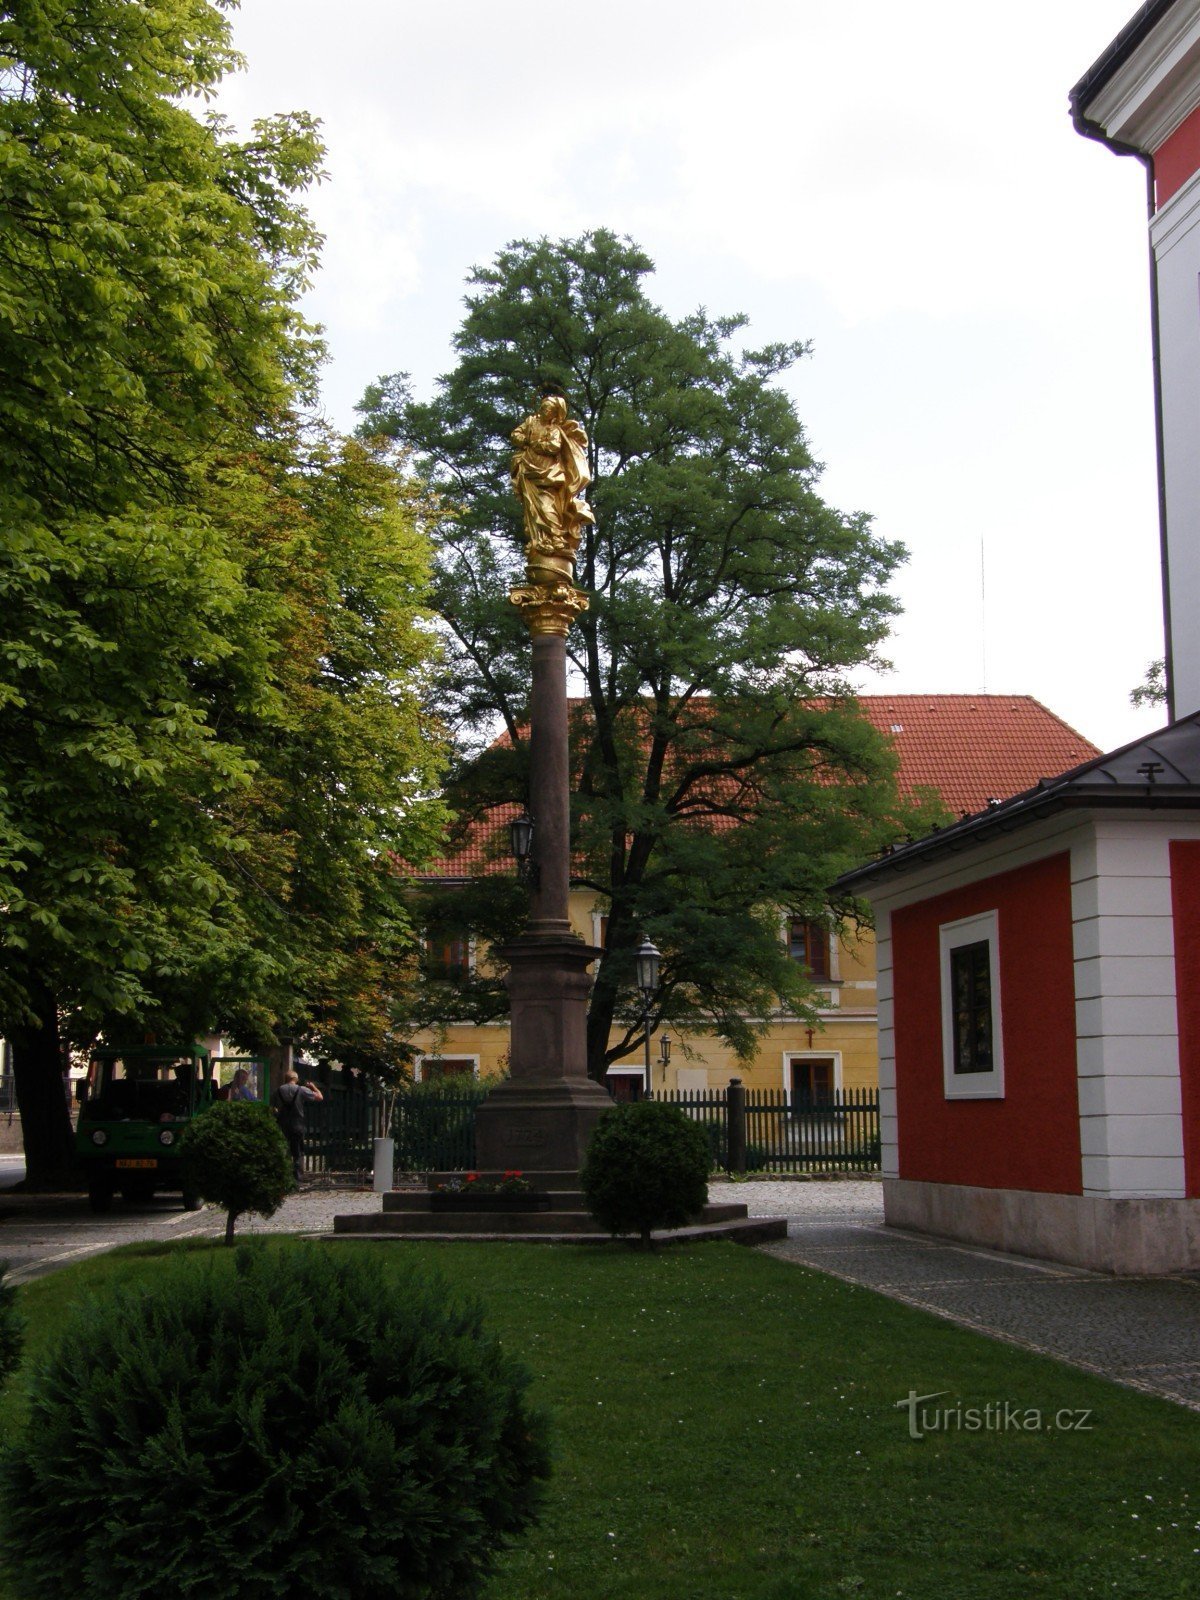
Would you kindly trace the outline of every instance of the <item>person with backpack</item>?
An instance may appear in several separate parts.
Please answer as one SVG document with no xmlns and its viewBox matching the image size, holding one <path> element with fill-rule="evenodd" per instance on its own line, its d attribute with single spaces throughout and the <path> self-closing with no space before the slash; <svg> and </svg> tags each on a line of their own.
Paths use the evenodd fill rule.
<svg viewBox="0 0 1200 1600">
<path fill-rule="evenodd" d="M 311 1079 L 301 1085 L 297 1073 L 289 1068 L 272 1096 L 271 1107 L 276 1117 L 278 1125 L 286 1140 L 292 1157 L 295 1179 L 298 1185 L 302 1180 L 303 1169 L 304 1107 L 306 1101 L 320 1102 L 325 1097 Z"/>
</svg>

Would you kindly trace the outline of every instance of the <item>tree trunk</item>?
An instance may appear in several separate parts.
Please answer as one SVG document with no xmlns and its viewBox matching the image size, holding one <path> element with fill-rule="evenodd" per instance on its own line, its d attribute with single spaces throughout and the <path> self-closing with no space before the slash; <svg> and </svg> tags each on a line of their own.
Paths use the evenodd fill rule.
<svg viewBox="0 0 1200 1600">
<path fill-rule="evenodd" d="M 26 1168 L 26 1185 L 31 1188 L 51 1188 L 77 1175 L 72 1125 L 63 1083 L 64 1061 L 59 1037 L 57 1005 L 54 995 L 40 986 L 29 995 L 39 1022 L 10 1030 L 17 1103 L 21 1118 Z"/>
<path fill-rule="evenodd" d="M 602 1086 L 606 1084 L 608 1062 L 607 1053 L 610 1035 L 616 1007 L 617 991 L 611 963 L 601 958 L 589 1002 L 587 1020 L 587 1037 L 588 1075 Z"/>
<path fill-rule="evenodd" d="M 235 1224 L 240 1213 L 230 1208 L 227 1214 L 227 1219 L 224 1243 L 228 1246 L 232 1246 L 235 1241 L 234 1236 Z"/>
</svg>

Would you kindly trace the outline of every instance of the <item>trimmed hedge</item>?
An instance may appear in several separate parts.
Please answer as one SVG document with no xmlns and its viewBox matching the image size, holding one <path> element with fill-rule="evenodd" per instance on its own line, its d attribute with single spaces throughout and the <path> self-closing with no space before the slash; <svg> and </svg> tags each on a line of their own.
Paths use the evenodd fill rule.
<svg viewBox="0 0 1200 1600">
<path fill-rule="evenodd" d="M 581 1174 L 581 1185 L 587 1206 L 600 1225 L 613 1234 L 639 1233 L 644 1246 L 649 1244 L 651 1229 L 683 1226 L 695 1217 L 705 1204 L 711 1160 L 710 1138 L 704 1125 L 689 1118 L 680 1107 L 653 1101 L 643 1101 L 612 1107 L 603 1113 L 589 1144 Z"/>
<path fill-rule="evenodd" d="M 295 1187 L 292 1163 L 285 1139 L 267 1108 L 254 1102 L 218 1102 L 198 1116 L 186 1128 L 180 1145 L 185 1191 L 222 1206 L 227 1212 L 226 1244 L 232 1244 L 237 1217 L 247 1211 L 270 1217 Z"/>
<path fill-rule="evenodd" d="M 440 1600 L 475 1595 L 499 1548 L 533 1521 L 548 1463 L 544 1421 L 526 1403 L 527 1376 L 483 1329 L 478 1304 L 453 1304 L 443 1283 L 408 1272 L 383 1279 L 364 1258 L 325 1247 L 241 1246 L 234 1257 L 177 1257 L 153 1285 L 75 1308 L 53 1352 L 35 1373 L 24 1434 L 0 1456 L 0 1548 L 17 1600 L 160 1600 L 165 1594 L 208 1600 Z"/>
<path fill-rule="evenodd" d="M 4 1280 L 9 1263 L 0 1261 L 0 1384 L 3 1384 L 20 1363 L 24 1339 L 24 1323 L 15 1306 L 16 1289 Z"/>
</svg>

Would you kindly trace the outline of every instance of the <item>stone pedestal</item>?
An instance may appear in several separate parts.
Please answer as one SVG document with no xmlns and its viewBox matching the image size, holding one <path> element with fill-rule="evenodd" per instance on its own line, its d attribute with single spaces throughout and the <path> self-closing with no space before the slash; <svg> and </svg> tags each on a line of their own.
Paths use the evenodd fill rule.
<svg viewBox="0 0 1200 1600">
<path fill-rule="evenodd" d="M 481 1170 L 519 1170 L 526 1173 L 578 1171 L 597 1119 L 612 1102 L 605 1089 L 587 1077 L 586 1016 L 590 982 L 587 967 L 602 953 L 572 935 L 544 936 L 529 934 L 499 952 L 510 965 L 506 983 L 511 999 L 510 1079 L 491 1092 L 476 1113 L 476 1163 Z"/>
</svg>

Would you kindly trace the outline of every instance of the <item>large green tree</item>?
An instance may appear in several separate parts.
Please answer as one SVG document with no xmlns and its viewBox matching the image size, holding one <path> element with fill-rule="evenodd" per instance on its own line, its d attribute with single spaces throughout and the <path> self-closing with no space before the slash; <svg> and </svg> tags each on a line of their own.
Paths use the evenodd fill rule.
<svg viewBox="0 0 1200 1600">
<path fill-rule="evenodd" d="M 295 309 L 320 244 L 299 200 L 322 160 L 314 125 L 302 114 L 259 123 L 245 141 L 194 109 L 234 63 L 223 0 L 37 0 L 0 7 L 0 899 L 0 1030 L 12 1041 L 30 1177 L 44 1180 L 69 1159 L 69 1129 L 60 1078 L 60 1022 L 78 1034 L 136 1024 L 164 1029 L 232 1020 L 260 1039 L 275 1025 L 380 1029 L 359 1000 L 397 927 L 389 862 L 397 848 L 419 855 L 425 828 L 400 814 L 433 785 L 419 724 L 420 666 L 429 644 L 413 614 L 424 578 L 423 541 L 392 469 L 363 450 L 299 428 L 295 409 L 312 395 L 321 346 Z"/>
<path fill-rule="evenodd" d="M 576 571 L 592 602 L 567 639 L 578 698 L 574 719 L 576 882 L 592 887 L 609 923 L 589 1010 L 589 1068 L 596 1077 L 640 1040 L 640 1007 L 631 989 L 633 951 L 646 930 L 665 954 L 655 1017 L 711 1026 L 743 1053 L 752 1050 L 760 1023 L 781 1005 L 803 1011 L 811 987 L 780 938 L 780 909 L 826 916 L 828 886 L 841 868 L 904 828 L 889 747 L 857 713 L 846 684 L 851 673 L 874 662 L 896 606 L 885 587 L 904 552 L 873 534 L 867 515 L 840 513 L 817 495 L 818 468 L 781 377 L 807 350 L 799 343 L 746 347 L 743 317 L 667 316 L 646 294 L 652 261 L 632 242 L 600 230 L 574 240 L 517 242 L 471 276 L 456 363 L 429 404 L 414 400 L 403 375 L 382 380 L 363 397 L 364 433 L 389 435 L 407 446 L 445 509 L 437 525 L 437 604 L 449 642 L 445 700 L 461 753 L 452 798 L 466 819 L 522 798 L 529 661 L 527 633 L 506 594 L 523 570 L 520 510 L 508 487 L 509 433 L 547 384 L 561 385 L 588 433 L 595 527 L 586 529 Z M 470 891 L 461 894 L 460 915 L 475 920 L 481 911 Z"/>
</svg>

